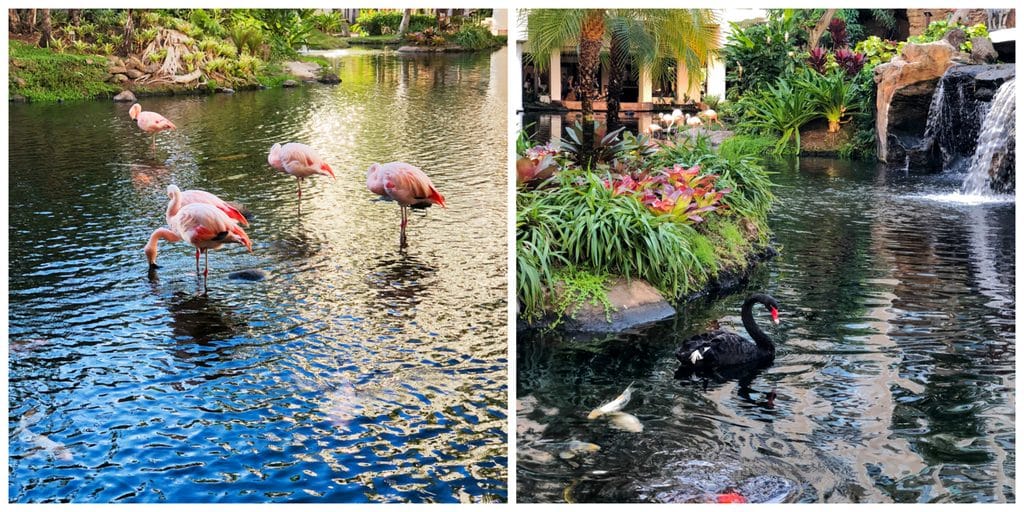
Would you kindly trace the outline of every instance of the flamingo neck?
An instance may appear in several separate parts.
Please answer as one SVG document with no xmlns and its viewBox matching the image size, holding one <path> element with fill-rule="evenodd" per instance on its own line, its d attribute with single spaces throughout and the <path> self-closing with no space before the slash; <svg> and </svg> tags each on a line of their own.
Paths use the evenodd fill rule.
<svg viewBox="0 0 1024 512">
<path fill-rule="evenodd" d="M 176 233 L 166 228 L 159 228 L 153 232 L 144 248 L 144 251 L 150 265 L 155 265 L 158 253 L 158 243 L 161 239 L 171 241 L 176 241 L 180 240 Z"/>
<path fill-rule="evenodd" d="M 170 190 L 169 191 L 170 200 L 167 207 L 166 216 L 169 224 L 171 218 L 177 214 L 181 206 L 182 194 L 180 190 L 175 188 Z"/>
<path fill-rule="evenodd" d="M 775 347 L 773 340 L 758 326 L 753 316 L 752 311 L 754 304 L 762 303 L 757 296 L 747 299 L 743 304 L 741 314 L 742 322 L 745 328 L 760 349 L 774 353 Z"/>
</svg>

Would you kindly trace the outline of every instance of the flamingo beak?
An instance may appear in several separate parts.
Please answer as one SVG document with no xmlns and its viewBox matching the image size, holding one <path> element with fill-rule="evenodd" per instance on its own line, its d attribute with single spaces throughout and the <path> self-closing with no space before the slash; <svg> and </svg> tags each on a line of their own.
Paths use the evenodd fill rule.
<svg viewBox="0 0 1024 512">
<path fill-rule="evenodd" d="M 245 232 L 239 227 L 235 226 L 232 230 L 233 234 L 235 234 L 240 244 L 246 247 L 251 254 L 253 253 L 252 245 L 251 241 Z"/>
<path fill-rule="evenodd" d="M 778 310 L 775 308 L 771 308 L 770 313 L 771 311 L 772 320 L 774 324 L 778 325 L 780 322 L 778 314 Z"/>
<path fill-rule="evenodd" d="M 324 171 L 329 174 L 332 178 L 336 180 L 336 178 L 331 167 L 326 163 L 321 164 L 321 170 Z"/>
</svg>

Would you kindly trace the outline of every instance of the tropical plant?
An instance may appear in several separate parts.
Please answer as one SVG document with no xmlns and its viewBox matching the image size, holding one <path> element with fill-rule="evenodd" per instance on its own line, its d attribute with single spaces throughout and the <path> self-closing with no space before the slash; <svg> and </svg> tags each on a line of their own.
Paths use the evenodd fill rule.
<svg viewBox="0 0 1024 512">
<path fill-rule="evenodd" d="M 791 140 L 795 146 L 795 152 L 799 154 L 800 140 L 799 128 L 804 124 L 819 115 L 814 109 L 808 108 L 812 101 L 810 93 L 806 88 L 792 86 L 789 77 L 779 77 L 776 81 L 755 92 L 749 93 L 739 100 L 737 108 L 741 112 L 739 128 L 749 132 L 778 136 L 774 153 L 781 154 L 791 150 Z"/>
<path fill-rule="evenodd" d="M 731 22 L 732 30 L 723 51 L 727 72 L 727 100 L 736 100 L 749 91 L 793 72 L 800 63 L 800 52 L 798 48 L 806 37 L 806 30 L 798 21 L 795 10 L 788 9 L 776 11 L 770 10 L 767 23 L 753 25 L 745 28 Z"/>
<path fill-rule="evenodd" d="M 522 186 L 526 186 L 541 182 L 553 176 L 559 168 L 558 164 L 554 158 L 559 152 L 549 145 L 541 145 L 529 148 L 522 152 L 516 162 L 517 174 L 517 183 Z"/>
<path fill-rule="evenodd" d="M 859 91 L 854 82 L 847 79 L 843 72 L 837 71 L 826 73 L 820 73 L 809 70 L 799 75 L 795 79 L 797 87 L 807 90 L 812 100 L 811 106 L 816 112 L 820 112 L 828 120 L 828 133 L 835 133 L 839 131 L 841 121 L 851 108 L 856 108 Z"/>
<path fill-rule="evenodd" d="M 865 63 L 867 67 L 873 68 L 879 64 L 889 62 L 893 57 L 901 52 L 906 43 L 884 40 L 876 36 L 871 36 L 856 44 L 854 51 L 865 56 Z"/>
<path fill-rule="evenodd" d="M 964 31 L 966 35 L 966 39 L 960 46 L 960 50 L 966 52 L 970 52 L 972 48 L 971 39 L 975 37 L 989 37 L 986 25 L 982 23 L 970 26 L 944 20 L 938 20 L 930 23 L 922 34 L 908 38 L 908 42 L 920 44 L 936 41 L 943 38 L 946 34 L 952 30 L 957 29 Z"/>
<path fill-rule="evenodd" d="M 823 47 L 816 47 L 809 52 L 809 56 L 807 62 L 810 67 L 819 73 L 824 73 L 828 64 L 828 53 Z"/>
<path fill-rule="evenodd" d="M 462 25 L 459 30 L 451 38 L 454 43 L 464 48 L 474 50 L 494 48 L 502 45 L 502 39 L 493 35 L 488 28 L 481 25 L 468 23 Z"/>
<path fill-rule="evenodd" d="M 833 18 L 830 22 L 827 28 L 833 50 L 849 47 L 849 36 L 847 32 L 847 26 L 845 20 L 838 18 Z"/>
<path fill-rule="evenodd" d="M 598 133 L 601 124 L 597 121 L 578 121 L 572 126 L 565 129 L 566 135 L 561 141 L 562 152 L 571 161 L 583 169 L 592 169 L 599 163 L 608 162 L 623 151 L 624 147 L 619 136 L 624 131 L 624 127 L 608 133 L 599 139 L 590 139 L 594 141 L 588 144 L 586 134 L 589 128 L 589 133 Z"/>
<path fill-rule="evenodd" d="M 863 67 L 865 62 L 865 58 L 863 54 L 853 52 L 844 48 L 835 52 L 835 59 L 840 68 L 844 70 L 848 76 L 854 76 L 858 74 Z"/>
<path fill-rule="evenodd" d="M 688 168 L 678 164 L 671 167 L 648 173 L 641 173 L 637 175 L 621 175 L 612 177 L 604 182 L 614 195 L 630 195 L 639 201 L 653 213 L 670 216 L 679 223 L 694 224 L 703 222 L 705 214 L 716 211 L 721 205 L 720 201 L 729 190 L 715 190 L 716 174 L 702 174 L 699 165 Z"/>
</svg>

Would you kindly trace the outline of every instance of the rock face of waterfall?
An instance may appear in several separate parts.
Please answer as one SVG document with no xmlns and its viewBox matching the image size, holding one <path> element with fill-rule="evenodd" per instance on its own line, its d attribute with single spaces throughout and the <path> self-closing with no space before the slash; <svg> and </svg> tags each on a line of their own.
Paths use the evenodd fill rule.
<svg viewBox="0 0 1024 512">
<path fill-rule="evenodd" d="M 1000 193 L 1013 193 L 1015 186 L 1015 78 L 1002 84 L 998 90 L 983 121 L 967 178 L 964 183 L 962 192 L 966 194 L 985 194 L 992 191 Z"/>
<path fill-rule="evenodd" d="M 924 172 L 965 172 L 971 164 L 982 128 L 982 123 L 1000 86 L 1014 77 L 1015 68 L 1013 64 L 995 65 L 960 65 L 949 68 L 942 77 L 931 99 L 925 130 L 920 140 L 908 142 L 906 146 L 906 165 L 909 170 Z"/>
</svg>

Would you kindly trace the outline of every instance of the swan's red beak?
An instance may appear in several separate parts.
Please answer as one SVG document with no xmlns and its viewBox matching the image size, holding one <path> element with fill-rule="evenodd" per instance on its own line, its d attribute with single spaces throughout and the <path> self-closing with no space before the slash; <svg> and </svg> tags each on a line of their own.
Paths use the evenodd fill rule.
<svg viewBox="0 0 1024 512">
<path fill-rule="evenodd" d="M 771 308 L 770 313 L 771 311 L 772 320 L 774 324 L 778 325 L 780 322 L 778 314 L 778 310 L 775 308 Z"/>
</svg>

